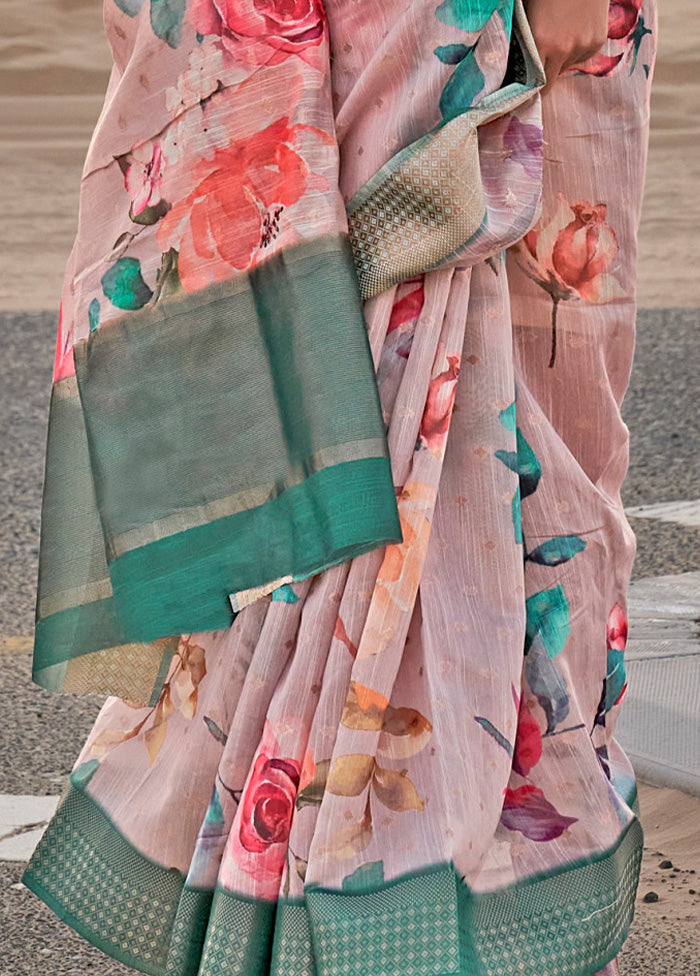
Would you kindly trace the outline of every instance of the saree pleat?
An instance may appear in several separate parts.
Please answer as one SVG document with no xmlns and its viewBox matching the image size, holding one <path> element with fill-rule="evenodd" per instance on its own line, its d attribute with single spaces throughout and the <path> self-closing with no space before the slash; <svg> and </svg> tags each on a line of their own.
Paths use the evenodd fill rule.
<svg viewBox="0 0 700 976">
<path fill-rule="evenodd" d="M 70 776 L 72 781 L 24 876 L 24 882 L 88 939 L 124 963 L 157 976 L 616 976 L 615 960 L 632 918 L 642 845 L 633 772 L 612 734 L 625 691 L 626 592 L 635 545 L 619 499 L 627 464 L 627 431 L 619 415 L 634 344 L 634 254 L 646 145 L 648 93 L 655 39 L 654 6 L 636 4 L 628 38 L 611 37 L 605 52 L 559 82 L 544 99 L 544 154 L 539 120 L 539 83 L 521 4 L 389 3 L 367 13 L 359 5 L 325 4 L 333 52 L 334 133 L 339 143 L 338 191 L 344 200 L 369 201 L 362 245 L 349 222 L 358 277 L 354 287 L 365 298 L 361 319 L 338 308 L 346 349 L 331 369 L 314 368 L 314 334 L 321 366 L 331 366 L 324 315 L 310 311 L 329 265 L 307 265 L 302 282 L 290 270 L 310 254 L 337 252 L 334 220 L 310 219 L 313 204 L 324 200 L 317 180 L 304 207 L 287 206 L 302 240 L 287 236 L 258 170 L 230 213 L 242 214 L 252 193 L 266 208 L 264 241 L 278 225 L 282 240 L 241 275 L 195 286 L 195 272 L 223 274 L 214 218 L 195 201 L 190 221 L 178 200 L 160 212 L 156 188 L 146 180 L 156 235 L 173 234 L 177 207 L 181 285 L 187 293 L 100 323 L 80 340 L 85 318 L 72 325 L 85 430 L 76 449 L 88 457 L 107 551 L 97 573 L 113 586 L 122 642 L 111 646 L 92 638 L 51 661 L 40 647 L 38 669 L 46 683 L 65 690 L 112 689 Z M 119 489 L 117 476 L 103 474 L 132 443 L 123 437 L 133 402 L 186 415 L 204 380 L 179 405 L 166 384 L 141 399 L 128 391 L 139 357 L 121 352 L 115 337 L 143 331 L 149 359 L 175 365 L 202 348 L 176 324 L 178 312 L 243 291 L 254 295 L 255 312 L 239 318 L 242 356 L 258 348 L 260 407 L 288 465 L 264 480 L 276 487 L 260 504 L 266 512 L 281 499 L 287 520 L 255 522 L 255 540 L 235 562 L 222 555 L 248 537 L 234 523 L 218 522 L 227 484 L 247 484 L 249 466 L 255 479 L 255 451 L 241 448 L 255 414 L 247 392 L 232 403 L 245 432 L 226 449 L 226 425 L 217 413 L 202 425 L 195 471 L 210 516 L 169 536 L 136 497 L 148 484 L 139 471 L 132 513 L 118 497 L 117 515 L 104 494 Z M 362 266 L 386 164 L 393 175 L 422 167 L 415 241 L 434 240 L 429 216 L 440 195 L 424 188 L 438 179 L 430 160 L 450 157 L 443 142 L 425 136 L 507 91 L 505 115 L 482 115 L 468 138 L 476 146 L 483 210 L 477 232 L 414 266 L 385 227 L 386 261 Z M 260 24 L 246 5 L 188 7 L 193 50 L 221 58 L 231 86 L 260 84 L 267 121 L 294 59 L 306 83 L 306 110 L 329 79 L 320 83 L 319 3 L 296 4 L 297 34 Z M 133 577 L 140 606 L 156 603 L 181 577 L 150 545 L 172 537 L 194 588 L 173 589 L 168 620 L 193 620 L 181 634 L 176 628 L 153 624 L 122 595 L 112 527 L 132 524 L 158 537 L 143 546 L 154 572 Z M 193 61 L 168 104 L 181 137 L 189 111 L 207 116 L 226 94 Z M 150 30 L 177 52 L 177 33 L 124 2 L 110 11 L 126 35 Z M 305 491 L 319 472 L 348 471 L 334 509 L 329 490 L 307 494 L 311 518 L 289 500 L 292 474 Z M 432 60 L 420 86 L 400 65 L 417 38 L 426 33 Z M 199 484 L 186 473 L 167 499 L 188 495 L 172 515 L 191 520 Z M 288 132 L 276 134 L 275 165 L 293 168 L 300 149 Z M 197 627 L 199 601 L 224 616 L 215 629 Z M 286 284 L 276 305 L 274 289 L 256 285 L 282 268 Z M 369 457 L 387 468 L 373 483 L 366 470 L 349 466 Z M 105 162 L 108 130 L 99 130 L 90 157 Z M 221 466 L 242 449 L 241 469 L 226 479 Z M 210 319 L 225 363 L 230 338 Z M 211 221 L 192 252 L 194 221 Z M 348 444 L 371 443 L 348 463 Z M 315 532 L 326 548 L 309 563 Z M 138 244 L 147 278 L 148 234 Z M 99 406 L 115 388 L 113 416 Z M 364 406 L 351 417 L 354 383 Z M 382 292 L 365 285 L 379 268 Z M 57 381 L 75 383 L 63 361 Z M 88 481 L 81 511 L 93 510 Z M 261 446 L 261 463 L 278 464 Z M 404 190 L 391 190 L 399 212 Z"/>
</svg>

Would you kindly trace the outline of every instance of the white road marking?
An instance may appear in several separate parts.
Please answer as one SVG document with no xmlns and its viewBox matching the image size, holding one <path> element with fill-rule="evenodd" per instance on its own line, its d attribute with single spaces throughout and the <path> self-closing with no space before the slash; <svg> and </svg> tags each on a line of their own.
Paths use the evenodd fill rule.
<svg viewBox="0 0 700 976">
<path fill-rule="evenodd" d="M 59 800 L 58 796 L 41 796 L 0 794 L 0 860 L 11 861 L 27 861 L 42 836 L 48 822 L 55 812 Z"/>
<path fill-rule="evenodd" d="M 627 508 L 626 513 L 629 517 L 658 520 L 665 522 L 675 523 L 694 528 L 700 527 L 700 499 L 695 500 L 677 501 Z"/>
</svg>

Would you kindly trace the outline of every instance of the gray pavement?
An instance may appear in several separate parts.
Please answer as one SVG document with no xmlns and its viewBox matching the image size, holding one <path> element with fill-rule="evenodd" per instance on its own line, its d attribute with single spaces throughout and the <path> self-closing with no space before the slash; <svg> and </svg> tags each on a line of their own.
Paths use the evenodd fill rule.
<svg viewBox="0 0 700 976">
<path fill-rule="evenodd" d="M 0 725 L 0 794 L 58 795 L 99 708 L 99 698 L 56 697 L 30 684 L 30 641 L 15 638 L 29 636 L 32 630 L 46 415 L 54 344 L 55 318 L 51 313 L 0 313 L 5 354 L 0 363 L 0 698 L 3 713 Z M 697 372 L 699 311 L 670 310 L 640 312 L 636 370 L 623 410 L 632 435 L 632 461 L 624 495 L 627 506 L 700 498 L 700 416 Z M 38 968 L 55 976 L 124 976 L 133 971 L 113 962 L 57 920 L 47 908 L 18 883 L 23 866 L 16 862 L 0 862 L 0 915 L 3 938 L 0 953 L 0 976 L 25 976 Z M 633 928 L 621 958 L 623 976 L 683 976 L 696 971 L 700 950 L 700 927 L 696 910 L 668 925 L 666 918 L 640 904 Z M 639 540 L 635 578 L 700 571 L 700 529 L 636 518 L 632 521 Z"/>
</svg>

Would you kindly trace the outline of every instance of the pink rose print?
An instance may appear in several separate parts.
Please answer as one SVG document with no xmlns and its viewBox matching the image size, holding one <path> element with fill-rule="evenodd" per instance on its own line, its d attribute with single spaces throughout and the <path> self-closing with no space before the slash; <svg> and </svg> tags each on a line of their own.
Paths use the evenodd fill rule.
<svg viewBox="0 0 700 976">
<path fill-rule="evenodd" d="M 302 131 L 313 131 L 326 140 L 326 134 L 303 125 L 290 126 L 288 118 L 281 118 L 249 138 L 239 140 L 224 149 L 215 149 L 211 158 L 201 160 L 193 169 L 194 188 L 186 197 L 176 202 L 160 223 L 157 237 L 164 252 L 172 247 L 179 251 L 178 270 L 183 290 L 192 292 L 213 282 L 227 280 L 235 272 L 249 269 L 256 253 L 269 245 L 279 232 L 285 209 L 298 201 L 308 188 L 321 185 L 320 177 L 311 174 L 297 147 L 297 139 Z"/>
<path fill-rule="evenodd" d="M 196 31 L 203 36 L 214 35 L 220 37 L 225 48 L 239 60 L 251 65 L 278 64 L 294 54 L 320 70 L 322 66 L 319 50 L 325 35 L 325 16 L 320 0 L 193 0 L 189 16 Z"/>
<path fill-rule="evenodd" d="M 643 0 L 611 0 L 609 8 L 608 29 L 608 41 L 604 49 L 583 63 L 575 66 L 570 70 L 600 77 L 608 76 L 632 53 L 632 71 L 634 70 L 640 45 L 645 35 L 652 33 L 645 26 L 641 11 Z"/>
<path fill-rule="evenodd" d="M 592 204 L 583 200 L 569 204 L 560 193 L 557 211 L 550 219 L 542 219 L 513 249 L 523 270 L 540 287 L 550 295 L 553 302 L 550 368 L 555 365 L 557 333 L 557 315 L 559 302 L 577 299 L 590 304 L 604 304 L 625 294 L 616 278 L 611 273 L 619 249 L 615 231 L 606 223 L 607 207 L 604 203 Z"/>
<path fill-rule="evenodd" d="M 286 860 L 293 813 L 300 782 L 302 763 L 293 758 L 277 755 L 280 748 L 269 721 L 267 721 L 254 763 L 242 796 L 233 828 L 230 833 L 220 875 L 221 883 L 228 887 L 236 886 L 236 870 L 240 869 L 255 879 L 255 894 L 261 897 L 274 897 L 278 894 L 280 881 Z M 310 771 L 308 756 L 304 764 L 306 777 Z"/>
<path fill-rule="evenodd" d="M 127 163 L 124 175 L 125 186 L 131 200 L 131 216 L 138 216 L 148 207 L 155 207 L 161 200 L 161 183 L 163 163 L 161 143 L 151 145 L 147 143 L 134 149 L 127 157 Z"/>
<path fill-rule="evenodd" d="M 628 633 L 628 624 L 627 617 L 623 608 L 617 603 L 610 612 L 607 624 L 607 650 L 625 651 Z"/>
<path fill-rule="evenodd" d="M 447 368 L 432 378 L 429 385 L 426 403 L 419 430 L 419 436 L 431 452 L 437 457 L 442 458 L 447 434 L 455 400 L 457 380 L 460 370 L 460 355 L 447 356 Z"/>
</svg>

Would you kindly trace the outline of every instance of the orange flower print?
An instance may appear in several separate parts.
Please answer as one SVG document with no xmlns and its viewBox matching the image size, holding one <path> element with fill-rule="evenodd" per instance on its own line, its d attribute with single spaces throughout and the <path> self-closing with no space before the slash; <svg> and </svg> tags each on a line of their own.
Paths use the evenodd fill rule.
<svg viewBox="0 0 700 976">
<path fill-rule="evenodd" d="M 514 248 L 518 260 L 525 273 L 550 295 L 553 300 L 550 369 L 556 363 L 557 315 L 560 301 L 578 300 L 591 304 L 603 304 L 625 295 L 618 281 L 611 272 L 619 250 L 615 231 L 606 223 L 607 207 L 604 203 L 592 204 L 583 200 L 570 204 L 559 194 L 557 210 L 551 218 L 541 220 Z"/>
<path fill-rule="evenodd" d="M 211 283 L 229 279 L 234 272 L 246 270 L 253 262 L 255 254 L 269 245 L 279 232 L 285 209 L 298 201 L 310 185 L 312 178 L 306 163 L 298 151 L 297 138 L 309 126 L 289 124 L 288 118 L 280 118 L 252 137 L 239 140 L 222 149 L 215 149 L 210 158 L 201 160 L 194 168 L 192 192 L 174 204 L 159 225 L 157 237 L 164 252 L 173 247 L 179 252 L 178 269 L 183 290 L 192 292 Z"/>
<path fill-rule="evenodd" d="M 197 33 L 203 36 L 218 36 L 226 50 L 238 60 L 251 65 L 279 64 L 294 53 L 311 65 L 320 69 L 319 47 L 325 37 L 325 18 L 321 0 L 194 0 L 188 16 Z"/>
</svg>

